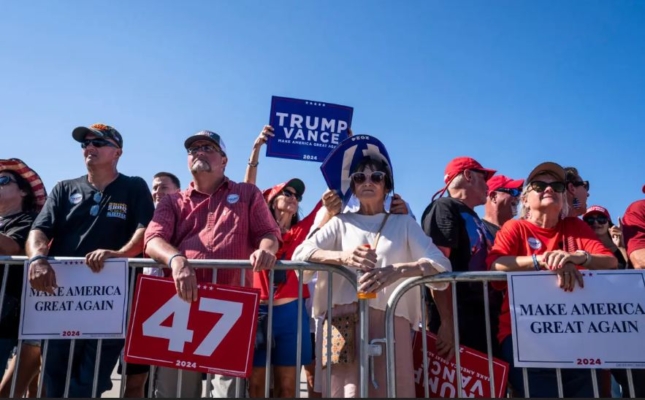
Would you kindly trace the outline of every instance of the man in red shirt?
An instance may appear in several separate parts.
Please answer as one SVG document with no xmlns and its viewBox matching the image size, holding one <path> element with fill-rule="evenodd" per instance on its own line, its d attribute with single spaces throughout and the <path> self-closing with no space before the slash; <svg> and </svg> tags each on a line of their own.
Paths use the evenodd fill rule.
<svg viewBox="0 0 645 400">
<path fill-rule="evenodd" d="M 272 268 L 276 260 L 275 254 L 279 248 L 281 233 L 259 189 L 251 184 L 233 182 L 224 175 L 227 162 L 226 148 L 219 134 L 209 131 L 202 131 L 187 138 L 184 144 L 188 154 L 188 166 L 194 178 L 186 190 L 163 197 L 156 208 L 153 219 L 147 228 L 144 241 L 146 253 L 156 261 L 169 267 L 180 298 L 188 302 L 197 300 L 197 282 L 213 282 L 213 270 L 209 268 L 195 270 L 188 259 L 227 259 L 250 260 L 254 271 Z M 177 396 L 178 369 L 158 367 L 155 379 L 156 383 L 155 397 L 172 398 Z M 216 284 L 250 286 L 253 282 L 251 270 L 217 268 Z M 200 398 L 202 393 L 200 372 L 182 371 L 181 397 Z M 213 397 L 234 397 L 235 386 L 233 378 L 215 374 Z"/>
<path fill-rule="evenodd" d="M 488 190 L 488 195 L 485 207 L 485 214 L 482 221 L 494 237 L 503 225 L 517 215 L 517 208 L 524 183 L 523 179 L 513 180 L 503 175 L 496 175 L 487 180 Z"/>
<path fill-rule="evenodd" d="M 635 269 L 645 269 L 645 199 L 633 202 L 627 209 L 622 220 L 624 238 L 627 248 L 628 257 Z M 645 186 L 643 186 L 643 193 L 645 193 Z"/>
</svg>

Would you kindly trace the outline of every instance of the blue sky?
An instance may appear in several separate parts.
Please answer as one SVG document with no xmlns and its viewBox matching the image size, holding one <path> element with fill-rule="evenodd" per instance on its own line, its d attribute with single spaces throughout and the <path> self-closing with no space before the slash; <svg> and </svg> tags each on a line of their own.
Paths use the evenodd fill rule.
<svg viewBox="0 0 645 400">
<path fill-rule="evenodd" d="M 122 1 L 58 2 L 46 1 L 0 2 L 0 110 L 1 158 L 20 157 L 39 172 L 50 190 L 57 181 L 85 174 L 80 147 L 71 137 L 73 127 L 100 122 L 112 125 L 123 134 L 126 148 L 118 169 L 125 174 L 143 176 L 149 183 L 153 174 L 164 169 L 178 174 L 184 187 L 190 181 L 182 140 L 200 129 L 214 130 L 225 138 L 229 155 L 228 176 L 241 181 L 252 144 L 268 117 L 272 94 L 354 106 L 353 131 L 377 136 L 387 146 L 393 161 L 396 188 L 419 216 L 435 191 L 442 187 L 443 168 L 452 157 L 468 155 L 512 178 L 524 178 L 535 164 L 547 160 L 578 167 L 584 179 L 591 180 L 591 203 L 607 206 L 613 215 L 622 214 L 629 203 L 642 197 L 641 187 L 645 182 L 643 149 L 645 126 L 645 5 L 643 1 L 382 1 L 378 0 L 309 2 L 297 1 Z M 317 163 L 267 158 L 261 155 L 258 183 L 261 189 L 297 176 L 308 184 L 302 208 L 307 213 L 326 188 Z"/>
</svg>

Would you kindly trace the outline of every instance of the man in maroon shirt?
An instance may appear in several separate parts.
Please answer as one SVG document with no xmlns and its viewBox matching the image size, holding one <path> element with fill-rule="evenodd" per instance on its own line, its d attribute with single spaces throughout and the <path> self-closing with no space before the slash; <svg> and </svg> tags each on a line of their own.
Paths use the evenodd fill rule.
<svg viewBox="0 0 645 400">
<path fill-rule="evenodd" d="M 276 260 L 275 254 L 279 248 L 281 234 L 278 226 L 271 214 L 260 190 L 255 185 L 231 182 L 225 175 L 227 160 L 225 146 L 219 134 L 209 131 L 201 131 L 187 139 L 184 144 L 188 154 L 188 167 L 194 177 L 188 189 L 162 198 L 145 233 L 145 252 L 157 262 L 169 266 L 179 297 L 188 302 L 197 300 L 197 284 L 203 282 L 213 283 L 214 271 L 210 268 L 195 270 L 188 259 L 227 259 L 250 260 L 254 271 L 272 268 Z M 177 369 L 159 367 L 155 378 L 156 386 L 155 397 L 172 398 L 177 396 Z M 252 271 L 248 269 L 217 269 L 216 284 L 252 286 Z M 182 371 L 181 397 L 200 398 L 202 393 L 200 372 Z M 235 392 L 234 378 L 215 375 L 213 397 L 234 397 Z"/>
</svg>

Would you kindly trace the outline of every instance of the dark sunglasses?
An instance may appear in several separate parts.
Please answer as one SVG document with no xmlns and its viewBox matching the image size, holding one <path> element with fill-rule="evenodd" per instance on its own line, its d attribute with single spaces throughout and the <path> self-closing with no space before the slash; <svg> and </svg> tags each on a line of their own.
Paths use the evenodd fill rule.
<svg viewBox="0 0 645 400">
<path fill-rule="evenodd" d="M 89 139 L 82 142 L 81 143 L 81 147 L 84 149 L 91 145 L 97 148 L 101 148 L 106 146 L 113 147 L 117 148 L 118 146 L 104 139 Z"/>
<path fill-rule="evenodd" d="M 100 210 L 100 203 L 102 199 L 102 193 L 100 192 L 96 192 L 93 197 L 94 202 L 97 203 L 90 208 L 90 215 L 93 216 L 97 216 Z"/>
<path fill-rule="evenodd" d="M 365 173 L 361 172 L 355 172 L 350 177 L 355 184 L 361 184 L 365 183 L 368 177 Z M 384 181 L 386 174 L 381 171 L 372 172 L 369 178 L 373 183 L 380 183 Z"/>
<path fill-rule="evenodd" d="M 589 191 L 590 185 L 589 181 L 575 181 L 571 182 L 574 187 L 578 187 L 582 186 L 586 189 L 585 190 Z"/>
<path fill-rule="evenodd" d="M 551 187 L 555 193 L 563 193 L 565 190 L 565 182 L 551 182 L 549 183 L 541 181 L 534 181 L 529 184 L 531 189 L 539 193 L 541 193 L 545 191 L 547 187 Z"/>
<path fill-rule="evenodd" d="M 188 154 L 193 155 L 194 155 L 201 151 L 208 154 L 215 152 L 219 152 L 221 155 L 221 153 L 218 148 L 212 145 L 203 145 L 201 146 L 197 146 L 188 148 L 187 150 Z"/>
<path fill-rule="evenodd" d="M 16 181 L 12 179 L 8 176 L 0 176 L 0 186 L 5 186 L 10 184 L 11 183 L 17 183 Z"/>
<path fill-rule="evenodd" d="M 297 194 L 287 190 L 283 190 L 280 194 L 288 198 L 295 197 L 298 202 L 302 201 L 302 197 L 298 195 Z"/>
<path fill-rule="evenodd" d="M 519 189 L 514 188 L 514 189 L 501 188 L 494 191 L 496 191 L 506 193 L 513 197 L 519 197 L 521 194 L 521 190 Z"/>
<path fill-rule="evenodd" d="M 595 217 L 591 216 L 584 218 L 584 220 L 587 224 L 592 225 L 596 222 L 600 225 L 604 225 L 604 224 L 608 223 L 608 218 L 600 215 Z"/>
</svg>

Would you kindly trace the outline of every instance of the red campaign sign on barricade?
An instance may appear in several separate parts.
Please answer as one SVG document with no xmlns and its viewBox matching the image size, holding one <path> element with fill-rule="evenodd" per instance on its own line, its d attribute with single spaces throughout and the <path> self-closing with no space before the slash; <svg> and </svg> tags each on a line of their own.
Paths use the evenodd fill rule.
<svg viewBox="0 0 645 400">
<path fill-rule="evenodd" d="M 132 310 L 128 327 L 124 357 L 127 363 L 148 364 L 165 367 L 219 374 L 236 377 L 247 377 L 251 374 L 260 294 L 257 289 L 211 284 L 199 284 L 197 301 L 188 303 L 180 299 L 176 293 L 175 285 L 172 279 L 140 275 L 134 295 Z"/>
<path fill-rule="evenodd" d="M 428 370 L 429 398 L 448 398 L 465 397 L 490 398 L 490 390 L 489 369 L 487 355 L 480 352 L 464 346 L 460 346 L 460 355 L 462 379 L 462 395 L 457 397 L 457 380 L 456 365 L 454 361 L 448 362 L 436 354 L 436 336 L 428 332 L 426 336 L 428 356 Z M 413 360 L 415 371 L 415 381 L 416 397 L 425 398 L 423 371 L 423 361 L 422 332 L 418 331 L 414 334 L 413 345 Z M 498 398 L 505 397 L 509 367 L 507 362 L 493 358 L 493 368 L 495 380 L 495 392 Z"/>
</svg>

